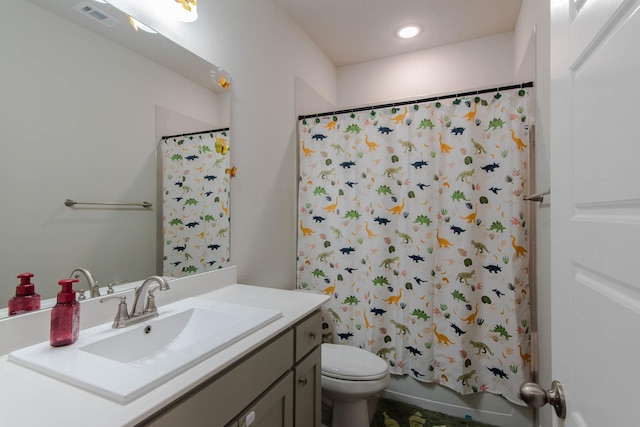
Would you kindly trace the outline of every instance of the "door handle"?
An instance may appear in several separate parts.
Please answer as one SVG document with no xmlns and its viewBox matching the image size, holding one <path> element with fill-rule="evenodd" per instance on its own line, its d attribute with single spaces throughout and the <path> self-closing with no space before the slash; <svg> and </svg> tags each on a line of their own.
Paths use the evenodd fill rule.
<svg viewBox="0 0 640 427">
<path fill-rule="evenodd" d="M 558 381 L 553 380 L 551 389 L 546 390 L 536 383 L 526 383 L 522 384 L 519 391 L 521 399 L 529 406 L 535 408 L 539 408 L 548 403 L 554 407 L 556 415 L 561 419 L 565 419 L 566 415 L 566 402 L 562 384 Z"/>
</svg>

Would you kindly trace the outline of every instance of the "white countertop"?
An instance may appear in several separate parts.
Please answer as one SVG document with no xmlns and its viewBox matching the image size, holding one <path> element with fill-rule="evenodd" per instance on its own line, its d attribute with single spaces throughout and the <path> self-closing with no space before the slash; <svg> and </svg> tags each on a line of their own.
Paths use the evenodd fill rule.
<svg viewBox="0 0 640 427">
<path fill-rule="evenodd" d="M 228 347 L 136 400 L 126 405 L 116 403 L 81 389 L 9 362 L 6 355 L 0 356 L 0 376 L 3 385 L 0 389 L 0 400 L 3 409 L 0 421 L 1 426 L 59 426 L 90 425 L 94 427 L 132 426 L 142 421 L 182 395 L 224 369 L 240 358 L 290 327 L 323 304 L 329 297 L 309 292 L 284 290 L 238 284 L 223 285 L 219 289 L 197 295 L 203 298 L 244 305 L 274 309 L 282 312 L 283 316 L 247 337 Z M 182 298 L 195 295 L 181 286 L 178 292 Z M 167 295 L 177 288 L 172 286 L 172 290 L 165 292 Z M 158 306 L 162 312 L 162 302 Z"/>
</svg>

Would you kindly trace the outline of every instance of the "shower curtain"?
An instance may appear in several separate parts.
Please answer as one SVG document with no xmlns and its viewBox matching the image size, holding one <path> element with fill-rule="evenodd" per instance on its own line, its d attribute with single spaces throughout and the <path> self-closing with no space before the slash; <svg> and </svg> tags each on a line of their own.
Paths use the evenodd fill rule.
<svg viewBox="0 0 640 427">
<path fill-rule="evenodd" d="M 163 138 L 160 144 L 162 159 L 163 217 L 163 275 L 177 277 L 220 268 L 229 261 L 230 251 L 227 235 L 229 228 L 229 176 L 224 172 L 229 166 L 228 145 L 229 129 L 183 136 Z"/>
<path fill-rule="evenodd" d="M 442 384 L 460 393 L 492 392 L 520 405 L 519 386 L 530 378 L 527 212 L 523 198 L 527 190 L 529 148 L 527 142 L 529 90 L 519 89 L 300 119 L 299 123 L 300 155 L 297 266 L 297 288 L 331 295 L 331 299 L 323 308 L 323 340 L 367 349 L 387 361 L 393 374 L 408 374 L 417 380 Z"/>
</svg>

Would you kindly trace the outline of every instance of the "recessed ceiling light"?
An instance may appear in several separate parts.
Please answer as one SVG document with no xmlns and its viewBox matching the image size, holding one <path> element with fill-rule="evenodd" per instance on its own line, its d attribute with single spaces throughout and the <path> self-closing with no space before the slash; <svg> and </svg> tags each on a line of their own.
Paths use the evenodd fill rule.
<svg viewBox="0 0 640 427">
<path fill-rule="evenodd" d="M 422 30 L 422 29 L 420 25 L 407 25 L 398 29 L 396 33 L 398 37 L 407 39 L 408 38 L 412 38 L 418 35 Z"/>
</svg>

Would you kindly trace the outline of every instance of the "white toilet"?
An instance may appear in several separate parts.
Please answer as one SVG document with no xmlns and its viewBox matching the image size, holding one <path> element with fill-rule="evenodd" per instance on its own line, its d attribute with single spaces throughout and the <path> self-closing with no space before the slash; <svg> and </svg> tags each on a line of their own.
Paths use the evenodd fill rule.
<svg viewBox="0 0 640 427">
<path fill-rule="evenodd" d="M 362 349 L 345 345 L 323 343 L 321 349 L 321 378 L 323 398 L 329 398 L 332 402 L 332 427 L 369 427 L 369 420 L 367 398 L 379 393 L 389 384 L 390 375 L 387 363 L 379 357 Z"/>
</svg>

